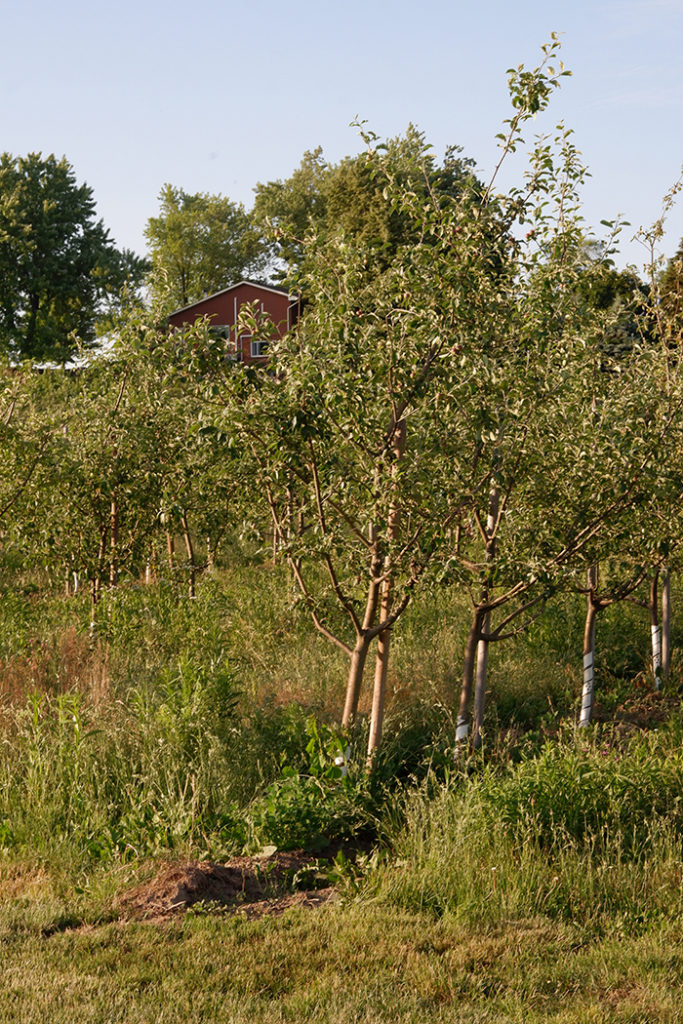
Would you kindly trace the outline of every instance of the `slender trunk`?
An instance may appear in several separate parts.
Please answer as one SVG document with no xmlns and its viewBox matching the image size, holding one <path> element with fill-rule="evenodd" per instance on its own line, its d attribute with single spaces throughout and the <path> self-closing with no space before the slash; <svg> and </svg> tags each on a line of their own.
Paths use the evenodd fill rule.
<svg viewBox="0 0 683 1024">
<path fill-rule="evenodd" d="M 206 538 L 207 564 L 207 570 L 209 573 L 213 573 L 215 566 L 215 550 L 210 536 Z"/>
<path fill-rule="evenodd" d="M 382 736 L 387 675 L 390 650 L 391 630 L 387 629 L 382 631 L 378 636 L 372 706 L 368 742 L 368 759 L 371 760 L 374 753 L 380 745 Z M 382 618 L 389 614 L 390 604 L 390 596 L 385 610 L 384 594 L 380 614 Z"/>
<path fill-rule="evenodd" d="M 352 724 L 356 717 L 361 685 L 370 642 L 362 632 L 357 637 L 356 643 L 352 652 L 347 683 L 346 697 L 342 720 L 342 727 L 347 728 Z"/>
<path fill-rule="evenodd" d="M 662 593 L 662 650 L 661 679 L 663 685 L 669 680 L 671 662 L 671 628 L 670 623 L 671 601 L 671 584 L 670 571 L 666 569 L 663 576 Z"/>
<path fill-rule="evenodd" d="M 175 550 L 174 539 L 169 529 L 166 529 L 166 538 L 168 562 L 169 569 L 172 575 L 175 565 Z"/>
<path fill-rule="evenodd" d="M 489 647 L 489 639 L 480 637 L 477 647 L 477 656 L 474 703 L 472 742 L 474 749 L 478 749 L 481 743 L 481 729 L 484 717 Z M 486 560 L 490 567 L 495 558 L 496 541 L 495 536 L 500 504 L 500 496 L 498 487 L 492 485 L 489 495 L 489 507 L 486 530 L 487 541 Z M 488 600 L 491 584 L 491 570 L 489 567 L 486 583 L 481 596 L 481 604 Z M 490 633 L 491 616 L 488 610 L 483 617 L 480 632 Z"/>
<path fill-rule="evenodd" d="M 386 693 L 386 685 L 390 652 L 391 628 L 382 630 L 378 637 L 372 707 L 368 745 L 368 757 L 370 760 L 381 743 Z M 391 558 L 391 547 L 398 535 L 401 515 L 400 508 L 393 506 L 389 513 L 387 523 L 387 541 L 388 551 L 385 557 L 379 614 L 380 624 L 390 616 L 392 607 L 393 573 Z M 406 437 L 406 422 L 402 420 L 396 424 L 393 449 L 395 461 L 393 471 L 394 478 L 397 465 L 405 453 Z M 395 481 L 391 487 L 395 490 Z"/>
<path fill-rule="evenodd" d="M 456 758 L 462 746 L 466 745 L 469 733 L 469 707 L 472 694 L 476 654 L 483 622 L 484 612 L 481 608 L 476 608 L 466 642 L 463 669 L 459 710 L 456 727 Z"/>
<path fill-rule="evenodd" d="M 375 528 L 371 527 L 372 554 L 370 568 L 370 578 L 364 618 L 360 630 L 357 634 L 355 647 L 352 652 L 342 719 L 342 726 L 346 728 L 352 724 L 356 717 L 364 668 L 370 641 L 367 636 L 367 632 L 374 625 L 379 597 L 380 586 L 377 579 L 381 564 L 377 549 Z"/>
<path fill-rule="evenodd" d="M 110 554 L 109 583 L 111 589 L 118 584 L 118 552 L 119 530 L 119 511 L 116 496 L 112 500 L 110 510 Z"/>
<path fill-rule="evenodd" d="M 108 525 L 103 525 L 100 530 L 100 534 L 98 547 L 97 568 L 91 578 L 91 619 L 89 628 L 91 647 L 94 643 L 95 638 L 96 620 L 96 611 L 100 598 L 101 582 L 104 571 Z"/>
<path fill-rule="evenodd" d="M 183 535 L 190 569 L 189 582 L 189 595 L 190 599 L 195 599 L 196 595 L 196 565 L 192 541 L 186 513 L 184 511 L 181 519 L 183 530 Z"/>
<path fill-rule="evenodd" d="M 480 636 L 477 646 L 475 683 L 474 684 L 474 696 L 472 742 L 473 748 L 478 749 L 481 744 L 481 729 L 484 717 L 487 674 L 489 649 L 489 640 Z M 486 633 L 490 632 L 491 615 L 490 611 L 486 611 L 482 619 L 481 632 Z"/>
<path fill-rule="evenodd" d="M 90 601 L 91 611 L 89 627 L 89 644 L 92 651 L 95 642 L 96 626 L 96 616 L 99 599 L 99 578 L 95 576 L 90 579 Z"/>
<path fill-rule="evenodd" d="M 594 699 L 594 686 L 595 626 L 598 607 L 596 598 L 597 580 L 597 567 L 591 567 L 588 571 L 587 613 L 585 622 L 583 648 L 583 684 L 581 710 L 579 727 L 586 727 L 590 724 Z"/>
<path fill-rule="evenodd" d="M 649 605 L 652 651 L 652 670 L 655 689 L 659 690 L 661 683 L 662 653 L 662 633 L 659 620 L 658 597 L 659 570 L 655 570 L 650 586 Z"/>
</svg>

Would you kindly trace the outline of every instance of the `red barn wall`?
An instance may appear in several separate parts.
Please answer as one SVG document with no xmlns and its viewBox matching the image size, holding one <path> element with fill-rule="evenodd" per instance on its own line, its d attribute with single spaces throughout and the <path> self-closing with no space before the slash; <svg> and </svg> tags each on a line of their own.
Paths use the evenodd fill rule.
<svg viewBox="0 0 683 1024">
<path fill-rule="evenodd" d="M 242 362 L 265 362 L 267 355 L 251 357 L 251 337 L 242 331 L 238 337 L 235 336 L 235 326 L 242 306 L 255 303 L 267 313 L 281 336 L 292 326 L 296 319 L 297 303 L 288 294 L 245 282 L 218 294 L 207 298 L 169 316 L 169 324 L 176 328 L 193 324 L 198 318 L 207 317 L 213 327 L 230 327 L 230 336 L 236 352 L 241 353 Z"/>
</svg>

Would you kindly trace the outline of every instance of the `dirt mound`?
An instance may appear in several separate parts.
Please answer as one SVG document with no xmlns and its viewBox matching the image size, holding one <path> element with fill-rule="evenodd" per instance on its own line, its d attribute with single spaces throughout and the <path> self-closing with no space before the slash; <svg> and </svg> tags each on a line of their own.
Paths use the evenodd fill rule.
<svg viewBox="0 0 683 1024">
<path fill-rule="evenodd" d="M 327 884 L 316 860 L 299 851 L 287 853 L 277 852 L 268 856 L 240 857 L 223 864 L 204 862 L 187 862 L 164 865 L 150 881 L 126 893 L 117 900 L 116 909 L 122 919 L 143 920 L 167 918 L 183 912 L 192 907 L 225 912 L 245 912 L 249 917 L 281 913 L 290 906 L 300 905 L 313 907 L 328 901 L 336 895 L 336 888 Z"/>
</svg>

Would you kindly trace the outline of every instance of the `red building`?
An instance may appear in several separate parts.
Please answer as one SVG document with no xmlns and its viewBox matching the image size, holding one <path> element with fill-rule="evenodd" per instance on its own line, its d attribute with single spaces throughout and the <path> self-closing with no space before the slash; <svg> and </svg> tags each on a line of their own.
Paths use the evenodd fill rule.
<svg viewBox="0 0 683 1024">
<path fill-rule="evenodd" d="M 211 326 L 211 330 L 225 338 L 227 351 L 235 354 L 236 359 L 245 363 L 264 362 L 267 358 L 268 340 L 255 337 L 246 332 L 238 330 L 240 311 L 244 305 L 256 303 L 258 309 L 268 314 L 279 336 L 284 335 L 296 322 L 299 310 L 299 300 L 282 288 L 244 280 L 174 312 L 168 318 L 170 327 L 181 328 L 185 325 L 193 325 L 197 320 L 206 316 Z"/>
</svg>

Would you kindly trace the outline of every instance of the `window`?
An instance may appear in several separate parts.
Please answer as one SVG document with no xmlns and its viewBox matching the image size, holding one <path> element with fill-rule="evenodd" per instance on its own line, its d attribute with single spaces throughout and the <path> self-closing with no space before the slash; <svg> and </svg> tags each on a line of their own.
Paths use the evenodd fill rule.
<svg viewBox="0 0 683 1024">
<path fill-rule="evenodd" d="M 211 336 L 217 340 L 223 340 L 229 343 L 231 334 L 231 328 L 227 325 L 211 325 L 209 329 Z"/>
<path fill-rule="evenodd" d="M 267 351 L 269 343 L 267 340 L 260 340 L 252 339 L 250 345 L 251 358 L 261 358 L 266 357 L 268 353 Z"/>
<path fill-rule="evenodd" d="M 232 338 L 232 328 L 228 325 L 213 325 L 209 329 L 212 337 L 216 340 L 224 342 L 225 348 L 225 360 L 231 362 L 240 362 L 242 359 L 242 354 L 241 347 L 236 347 Z"/>
</svg>

